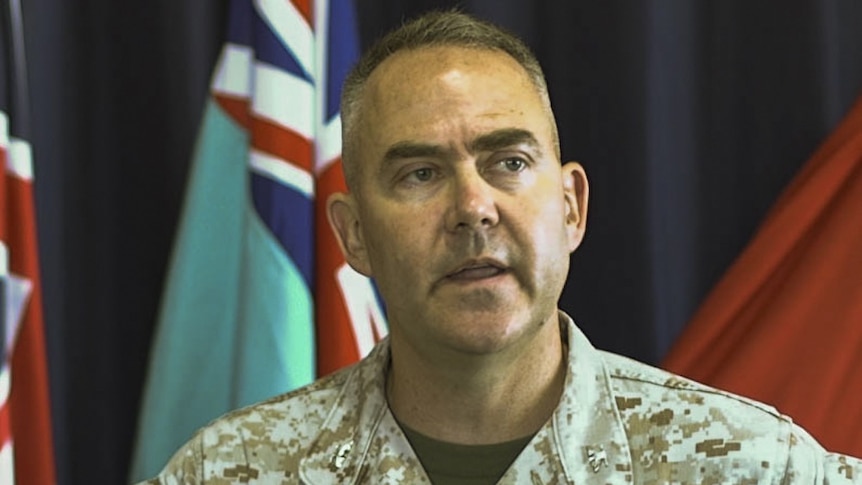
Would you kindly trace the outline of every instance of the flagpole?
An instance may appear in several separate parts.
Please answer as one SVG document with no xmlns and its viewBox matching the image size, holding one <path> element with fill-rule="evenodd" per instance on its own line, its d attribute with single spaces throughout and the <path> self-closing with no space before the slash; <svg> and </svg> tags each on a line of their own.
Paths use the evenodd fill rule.
<svg viewBox="0 0 862 485">
<path fill-rule="evenodd" d="M 10 29 L 12 64 L 11 69 L 14 80 L 11 85 L 12 93 L 9 100 L 9 109 L 10 125 L 10 133 L 14 133 L 16 137 L 29 140 L 30 114 L 28 109 L 29 103 L 29 93 L 27 79 L 25 46 L 23 28 L 23 15 L 20 0 L 9 0 L 9 25 Z"/>
</svg>

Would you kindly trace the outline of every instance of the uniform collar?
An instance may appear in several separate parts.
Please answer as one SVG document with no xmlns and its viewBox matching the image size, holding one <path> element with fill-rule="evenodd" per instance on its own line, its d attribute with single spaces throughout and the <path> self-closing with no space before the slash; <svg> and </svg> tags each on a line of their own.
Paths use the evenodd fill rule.
<svg viewBox="0 0 862 485">
<path fill-rule="evenodd" d="M 623 423 L 617 409 L 603 360 L 569 316 L 560 311 L 560 323 L 568 342 L 568 369 L 563 395 L 551 419 L 537 433 L 504 476 L 500 483 L 519 483 L 537 479 L 544 483 L 561 479 L 571 483 L 631 483 L 632 465 Z M 300 475 L 306 483 L 427 483 L 428 479 L 417 458 L 390 411 L 385 396 L 385 377 L 389 359 L 389 343 L 387 338 L 377 346 L 369 356 L 352 369 L 315 441 L 300 464 Z"/>
<path fill-rule="evenodd" d="M 350 370 L 337 398 L 317 437 L 304 458 L 300 462 L 300 476 L 304 483 L 318 484 L 389 483 L 416 483 L 429 482 L 420 463 L 389 409 L 385 394 L 385 378 L 390 359 L 389 338 L 380 342 L 368 356 Z"/>
<path fill-rule="evenodd" d="M 595 483 L 616 484 L 630 483 L 632 479 L 632 469 L 631 456 L 624 424 L 617 408 L 615 397 L 603 357 L 592 345 L 568 315 L 559 311 L 562 330 L 567 332 L 568 344 L 568 373 L 563 394 L 552 419 L 553 434 L 568 481 L 575 483 Z"/>
</svg>

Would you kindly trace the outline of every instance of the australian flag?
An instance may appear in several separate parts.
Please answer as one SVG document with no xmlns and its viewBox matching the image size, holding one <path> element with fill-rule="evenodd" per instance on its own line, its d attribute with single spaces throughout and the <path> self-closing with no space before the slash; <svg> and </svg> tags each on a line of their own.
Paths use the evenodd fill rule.
<svg viewBox="0 0 862 485">
<path fill-rule="evenodd" d="M 341 124 L 339 106 L 341 83 L 359 54 L 354 11 L 351 0 L 232 0 L 226 41 L 213 76 L 210 97 L 198 139 L 180 225 L 164 292 L 142 407 L 131 479 L 136 481 L 156 474 L 173 452 L 201 426 L 225 412 L 295 388 L 362 358 L 387 331 L 371 281 L 347 267 L 327 222 L 324 205 L 329 193 L 346 190 L 341 167 Z"/>
</svg>

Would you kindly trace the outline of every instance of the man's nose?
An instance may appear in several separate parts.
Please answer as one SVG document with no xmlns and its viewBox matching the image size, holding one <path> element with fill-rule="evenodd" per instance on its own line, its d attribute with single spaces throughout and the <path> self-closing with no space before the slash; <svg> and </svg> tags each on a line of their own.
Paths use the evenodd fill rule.
<svg viewBox="0 0 862 485">
<path fill-rule="evenodd" d="M 494 188 L 476 172 L 457 174 L 450 187 L 452 201 L 447 214 L 446 226 L 448 230 L 453 232 L 468 229 L 476 229 L 495 226 L 499 220 Z"/>
</svg>

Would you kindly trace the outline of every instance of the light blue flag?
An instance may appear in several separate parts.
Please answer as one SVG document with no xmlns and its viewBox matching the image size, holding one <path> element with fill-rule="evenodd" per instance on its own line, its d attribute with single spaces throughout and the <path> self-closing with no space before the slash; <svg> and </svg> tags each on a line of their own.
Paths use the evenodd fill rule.
<svg viewBox="0 0 862 485">
<path fill-rule="evenodd" d="M 228 116 L 218 104 L 211 100 L 207 107 L 193 165 L 177 242 L 174 250 L 151 355 L 149 372 L 142 405 L 131 477 L 133 482 L 155 475 L 173 454 L 200 427 L 225 412 L 312 382 L 314 374 L 312 299 L 303 276 L 260 220 L 250 201 L 247 166 L 248 134 Z"/>
<path fill-rule="evenodd" d="M 326 78 L 338 84 L 355 56 L 355 45 L 326 50 L 326 34 L 348 35 L 343 21 L 352 10 L 350 1 L 315 0 L 313 9 L 305 2 L 253 2 L 249 0 L 231 0 L 227 38 L 213 76 L 212 93 L 201 129 L 150 358 L 150 367 L 141 409 L 130 479 L 137 481 L 156 475 L 176 450 L 202 426 L 226 412 L 305 385 L 315 378 L 314 332 L 311 288 L 314 269 L 314 218 L 316 156 L 341 152 L 330 106 L 339 96 L 326 92 Z M 341 61 L 333 72 L 333 59 Z"/>
</svg>

